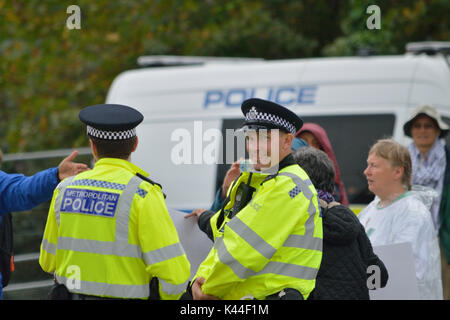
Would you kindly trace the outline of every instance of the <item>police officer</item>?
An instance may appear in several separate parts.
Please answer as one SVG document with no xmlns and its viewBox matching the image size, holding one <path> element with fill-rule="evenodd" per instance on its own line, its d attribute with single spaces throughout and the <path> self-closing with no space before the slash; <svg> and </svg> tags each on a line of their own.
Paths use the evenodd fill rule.
<svg viewBox="0 0 450 320">
<path fill-rule="evenodd" d="M 96 162 L 93 169 L 62 181 L 55 190 L 52 200 L 42 243 L 39 262 L 43 270 L 50 273 L 55 272 L 55 277 L 58 284 L 53 293 L 60 300 L 62 291 L 67 299 L 105 299 L 112 298 L 145 299 L 150 297 L 165 299 L 178 299 L 185 290 L 190 273 L 190 265 L 179 241 L 178 235 L 167 210 L 161 187 L 148 178 L 148 173 L 130 162 L 130 155 L 137 147 L 136 126 L 143 121 L 143 115 L 132 107 L 110 104 L 85 107 L 79 114 L 80 120 L 87 125 L 87 131 L 93 155 Z"/>
<path fill-rule="evenodd" d="M 214 242 L 214 246 L 200 266 L 191 286 L 193 299 L 306 299 L 315 286 L 315 281 L 322 257 L 322 220 L 319 214 L 317 192 L 305 172 L 296 164 L 291 153 L 291 145 L 295 134 L 301 127 L 303 123 L 299 117 L 289 110 L 273 102 L 253 98 L 243 102 L 242 109 L 245 119 L 245 124 L 242 130 L 247 133 L 246 146 L 253 164 L 253 170 L 243 172 L 232 184 L 227 193 L 227 197 L 220 210 L 209 218 L 210 229 Z"/>
</svg>

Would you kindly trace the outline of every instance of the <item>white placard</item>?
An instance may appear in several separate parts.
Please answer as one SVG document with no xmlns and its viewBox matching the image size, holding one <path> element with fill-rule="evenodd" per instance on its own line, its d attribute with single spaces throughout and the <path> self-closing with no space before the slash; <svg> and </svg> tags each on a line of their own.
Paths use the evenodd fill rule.
<svg viewBox="0 0 450 320">
<path fill-rule="evenodd" d="M 399 244 L 376 246 L 373 247 L 374 252 L 382 260 L 388 271 L 389 277 L 386 287 L 374 290 L 369 290 L 370 300 L 419 300 L 419 294 L 411 243 L 401 243 Z"/>
<path fill-rule="evenodd" d="M 213 245 L 213 242 L 207 237 L 205 233 L 200 230 L 198 226 L 196 217 L 191 217 L 186 219 L 183 217 L 187 214 L 184 212 L 169 208 L 168 210 L 176 228 L 182 245 L 191 264 L 191 274 L 190 281 L 196 273 L 199 265 L 206 257 Z"/>
</svg>

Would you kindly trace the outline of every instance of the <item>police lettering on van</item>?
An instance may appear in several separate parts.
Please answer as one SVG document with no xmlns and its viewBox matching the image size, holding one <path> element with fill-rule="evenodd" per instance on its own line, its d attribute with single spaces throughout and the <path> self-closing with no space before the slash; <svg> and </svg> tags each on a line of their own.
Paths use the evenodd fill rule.
<svg viewBox="0 0 450 320">
<path fill-rule="evenodd" d="M 272 101 L 282 105 L 301 104 L 314 104 L 316 95 L 317 87 L 316 85 L 310 85 L 306 86 L 288 86 L 260 88 L 237 88 L 225 90 L 217 89 L 219 90 L 208 90 L 205 95 L 203 108 L 207 108 L 216 106 L 235 107 L 240 107 L 243 101 L 250 98 L 257 97 Z"/>
</svg>

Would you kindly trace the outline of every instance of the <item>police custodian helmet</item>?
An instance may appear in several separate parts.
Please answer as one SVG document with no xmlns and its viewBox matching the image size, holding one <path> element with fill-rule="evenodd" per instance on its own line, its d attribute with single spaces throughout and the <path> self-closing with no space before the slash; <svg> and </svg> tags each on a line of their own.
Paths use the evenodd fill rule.
<svg viewBox="0 0 450 320">
<path fill-rule="evenodd" d="M 144 119 L 143 115 L 138 111 L 128 106 L 116 104 L 100 104 L 83 108 L 79 114 L 79 119 L 87 125 L 87 132 L 88 136 L 104 140 L 124 140 L 136 136 L 136 128 Z"/>
<path fill-rule="evenodd" d="M 245 117 L 245 120 L 243 130 L 252 129 L 256 130 L 261 129 L 280 129 L 288 133 L 294 134 L 302 127 L 303 123 L 302 119 L 293 112 L 277 103 L 257 98 L 246 99 L 242 104 L 241 109 Z"/>
</svg>

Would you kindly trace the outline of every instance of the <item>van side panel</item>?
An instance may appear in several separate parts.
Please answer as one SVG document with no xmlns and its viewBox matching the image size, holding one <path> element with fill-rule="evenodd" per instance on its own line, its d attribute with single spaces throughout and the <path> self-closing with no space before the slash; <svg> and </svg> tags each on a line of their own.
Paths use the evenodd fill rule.
<svg viewBox="0 0 450 320">
<path fill-rule="evenodd" d="M 442 113 L 450 118 L 450 77 L 449 68 L 440 57 L 401 56 L 300 59 L 248 63 L 194 66 L 131 70 L 120 74 L 114 81 L 108 94 L 107 102 L 129 104 L 144 113 L 145 121 L 138 127 L 139 147 L 131 159 L 150 173 L 150 177 L 163 185 L 169 205 L 180 209 L 207 208 L 211 205 L 216 189 L 221 180 L 217 173 L 217 165 L 206 163 L 216 149 L 222 150 L 222 140 L 213 138 L 221 131 L 225 119 L 241 119 L 240 103 L 247 98 L 256 97 L 271 100 L 286 106 L 302 117 L 320 122 L 324 119 L 325 130 L 336 130 L 326 127 L 329 119 L 339 116 L 346 117 L 356 116 L 373 117 L 372 127 L 382 129 L 370 136 L 370 141 L 360 141 L 358 150 L 349 150 L 342 141 L 351 145 L 353 136 L 358 133 L 348 125 L 334 132 L 335 148 L 339 162 L 346 162 L 345 157 L 354 152 L 364 158 L 373 140 L 391 135 L 399 142 L 407 144 L 409 140 L 404 137 L 402 127 L 413 107 L 422 102 L 434 103 Z M 354 165 L 351 173 L 345 169 L 342 179 L 350 185 L 364 184 L 364 177 L 361 170 L 365 165 L 364 160 L 359 165 Z M 228 166 L 221 165 L 218 174 L 223 175 Z M 382 114 L 387 116 L 385 124 L 380 124 Z M 178 164 L 180 156 L 185 160 Z M 359 191 L 353 190 L 355 198 Z"/>
<path fill-rule="evenodd" d="M 217 164 L 207 164 L 216 160 L 214 156 L 219 156 L 221 146 L 220 139 L 215 138 L 220 132 L 221 120 L 196 122 L 191 121 L 171 122 L 143 122 L 137 129 L 139 144 L 137 149 L 132 155 L 132 162 L 150 173 L 150 178 L 163 186 L 163 191 L 167 196 L 167 205 L 184 211 L 195 208 L 209 208 L 215 194 L 214 190 Z"/>
</svg>

